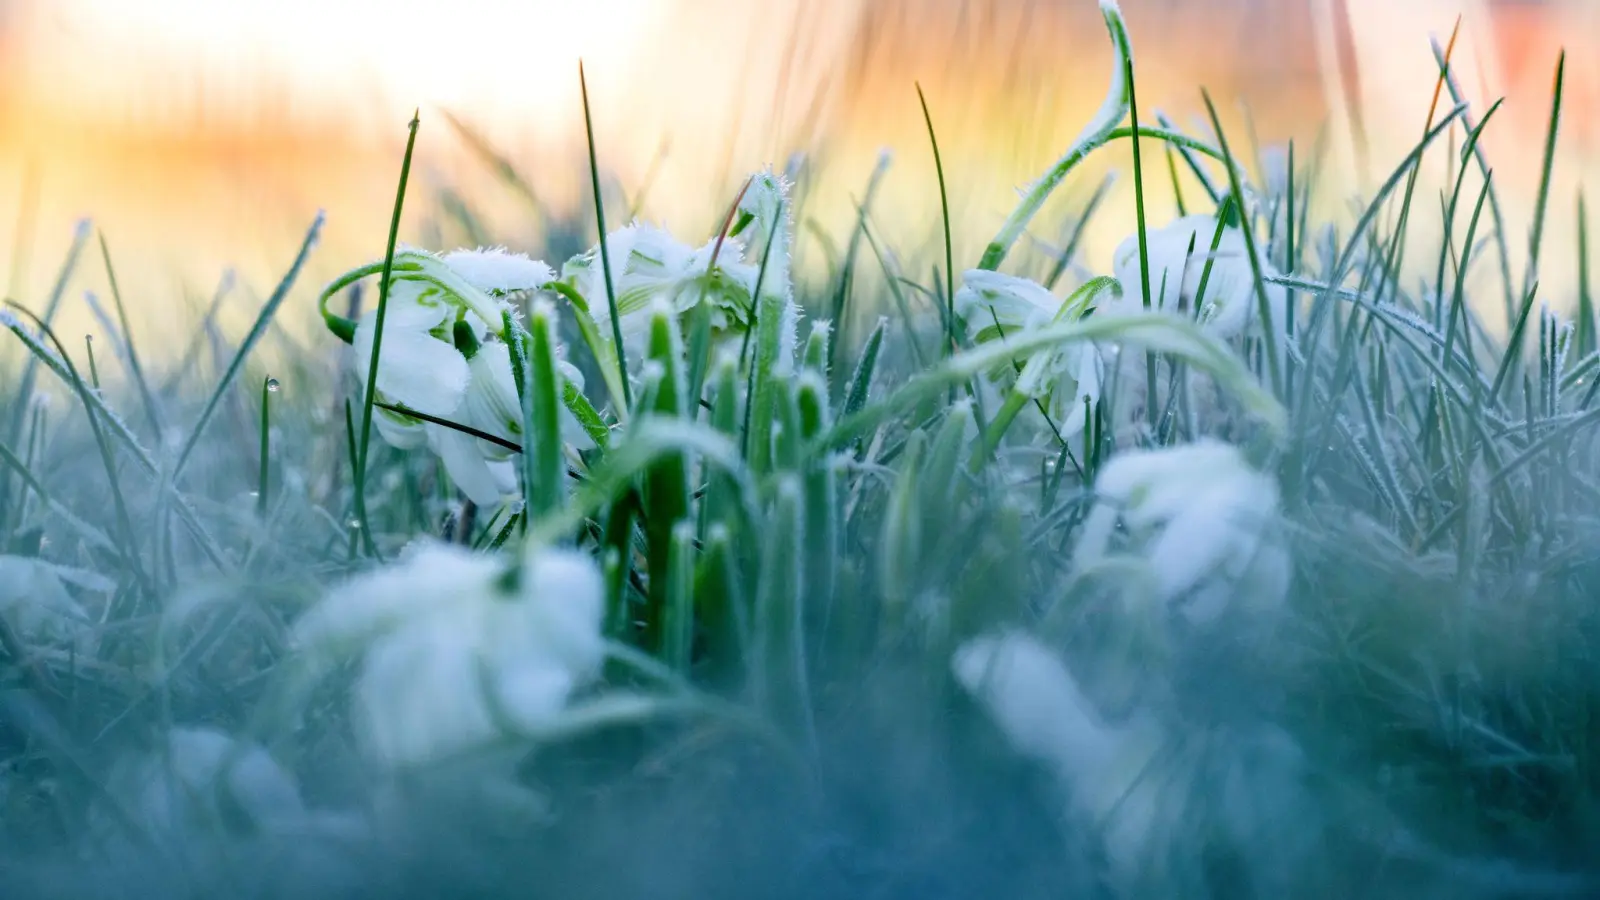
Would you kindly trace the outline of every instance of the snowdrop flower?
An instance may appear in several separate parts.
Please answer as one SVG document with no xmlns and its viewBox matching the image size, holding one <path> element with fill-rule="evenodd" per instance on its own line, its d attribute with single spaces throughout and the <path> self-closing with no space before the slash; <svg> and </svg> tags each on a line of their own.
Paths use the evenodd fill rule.
<svg viewBox="0 0 1600 900">
<path fill-rule="evenodd" d="M 555 278 L 555 274 L 549 265 L 541 261 L 530 259 L 526 254 L 512 253 L 503 247 L 473 250 L 459 249 L 443 255 L 442 261 L 472 286 L 494 295 L 520 294 L 539 290 Z"/>
<path fill-rule="evenodd" d="M 1177 220 L 1165 228 L 1147 232 L 1151 308 L 1197 316 L 1211 332 L 1225 339 L 1236 337 L 1253 327 L 1259 331 L 1259 313 L 1254 278 L 1243 233 L 1237 226 L 1225 226 L 1214 254 L 1211 249 L 1218 219 L 1209 215 L 1191 215 Z M 1125 239 L 1114 253 L 1114 274 L 1123 287 L 1123 306 L 1143 307 L 1143 291 L 1138 238 L 1136 234 Z M 1266 289 L 1275 329 L 1282 331 L 1287 323 L 1287 290 L 1281 286 L 1268 283 Z M 1195 304 L 1208 259 L 1213 261 L 1204 296 L 1198 298 L 1204 306 L 1196 313 Z M 1263 277 L 1277 274 L 1262 258 Z"/>
<path fill-rule="evenodd" d="M 0 617 L 4 617 L 24 640 L 34 643 L 70 647 L 81 653 L 89 653 L 93 642 L 94 622 L 69 589 L 69 585 L 94 592 L 109 593 L 117 587 L 110 579 L 90 571 L 57 565 L 32 557 L 0 555 Z"/>
<path fill-rule="evenodd" d="M 535 732 L 559 716 L 573 692 L 597 675 L 605 652 L 602 637 L 603 587 L 599 571 L 588 556 L 569 550 L 536 549 L 513 563 L 436 541 L 415 544 L 397 564 L 354 579 L 335 589 L 296 625 L 296 635 L 303 649 L 323 657 L 362 648 L 362 664 L 354 696 L 355 713 L 366 747 L 379 762 L 398 767 L 421 765 L 486 744 L 500 736 L 504 727 Z"/>
<path fill-rule="evenodd" d="M 468 363 L 472 381 L 465 398 L 464 423 L 476 429 L 519 444 L 523 443 L 521 402 L 510 360 L 509 347 L 501 342 L 483 344 Z M 572 412 L 562 405 L 561 436 L 564 443 L 582 449 L 594 447 L 593 441 Z M 565 360 L 557 359 L 557 368 L 563 380 L 582 392 L 585 381 L 580 371 Z M 479 440 L 480 452 L 490 459 L 508 459 L 510 451 Z"/>
<path fill-rule="evenodd" d="M 1054 773 L 1077 813 L 1103 830 L 1107 853 L 1114 867 L 1125 872 L 1136 867 L 1166 822 L 1167 800 L 1161 777 L 1147 777 L 1147 770 L 1161 748 L 1164 736 L 1154 722 L 1140 718 L 1121 725 L 1108 724 L 1065 665 L 1047 648 L 1033 637 L 1015 631 L 979 637 L 962 644 L 953 656 L 952 669 L 957 681 L 980 705 L 1017 752 L 1047 766 Z"/>
<path fill-rule="evenodd" d="M 443 288 L 415 281 L 394 281 L 387 302 L 376 383 L 376 400 L 446 419 L 460 406 L 471 378 L 465 355 L 454 344 L 454 330 L 463 310 Z M 398 448 L 413 448 L 426 443 L 427 432 L 421 420 L 377 407 L 373 418 L 385 440 Z M 356 325 L 353 343 L 354 363 L 364 389 L 370 373 L 377 319 L 376 309 L 363 315 Z"/>
<path fill-rule="evenodd" d="M 974 342 L 982 342 L 1045 325 L 1055 319 L 1063 304 L 1061 300 L 1035 281 L 988 270 L 972 269 L 963 273 L 963 284 L 954 297 L 955 313 L 967 327 L 969 335 Z"/>
<path fill-rule="evenodd" d="M 175 728 L 165 736 L 164 746 L 144 756 L 124 759 L 111 777 L 111 794 L 147 828 L 167 834 L 206 833 L 220 827 L 248 832 L 301 817 L 306 812 L 295 780 L 259 744 L 238 740 L 213 728 Z"/>
<path fill-rule="evenodd" d="M 1085 522 L 1074 556 L 1078 565 L 1087 566 L 1112 554 L 1111 546 L 1119 521 L 1129 537 L 1126 553 L 1144 558 L 1155 580 L 1155 601 L 1162 606 L 1178 605 L 1186 618 L 1197 625 L 1215 621 L 1232 607 L 1243 604 L 1259 609 L 1276 608 L 1285 599 L 1291 575 L 1290 559 L 1271 531 L 1279 495 L 1273 478 L 1250 468 L 1237 448 L 1212 439 L 1203 439 L 1186 446 L 1119 453 L 1101 468 L 1094 485 L 1098 502 Z"/>
<path fill-rule="evenodd" d="M 954 297 L 955 314 L 962 319 L 975 343 L 998 340 L 1060 320 L 1077 318 L 1084 310 L 1065 307 L 1065 302 L 1034 281 L 987 270 L 972 269 L 963 274 L 963 285 Z M 1105 371 L 1100 351 L 1094 344 L 1076 343 L 1051 352 L 1046 362 L 1017 377 L 1017 369 L 1025 360 L 1004 364 L 989 373 L 989 380 L 1008 385 L 1014 383 L 1031 397 L 1050 400 L 1051 419 L 1062 439 L 1082 433 L 1088 420 L 1088 405 L 1099 401 Z"/>
<path fill-rule="evenodd" d="M 630 358 L 642 359 L 648 338 L 650 306 L 658 299 L 666 301 L 680 315 L 702 303 L 711 308 L 713 334 L 742 334 L 751 322 L 757 267 L 742 262 L 743 247 L 737 239 L 724 239 L 719 249 L 714 238 L 697 250 L 680 242 L 662 228 L 642 223 L 635 223 L 608 234 L 606 252 L 611 264 L 612 283 L 625 350 Z M 611 339 L 611 314 L 599 247 L 567 262 L 562 275 L 585 299 L 603 338 Z"/>
<path fill-rule="evenodd" d="M 1122 723 L 1108 723 L 1056 655 L 1032 636 L 1012 631 L 978 637 L 958 647 L 951 664 L 956 680 L 977 701 L 1015 751 L 1052 771 L 1070 810 L 1099 831 L 1118 896 L 1172 896 L 1183 886 L 1203 882 L 1210 851 L 1241 855 L 1249 896 L 1297 896 L 1326 873 L 1307 875 L 1307 863 L 1324 845 L 1317 805 L 1307 788 L 1305 758 L 1297 742 L 1271 724 L 1211 727 L 1196 739 L 1145 710 Z M 1262 856 L 1261 847 L 1272 846 L 1275 854 Z"/>
</svg>

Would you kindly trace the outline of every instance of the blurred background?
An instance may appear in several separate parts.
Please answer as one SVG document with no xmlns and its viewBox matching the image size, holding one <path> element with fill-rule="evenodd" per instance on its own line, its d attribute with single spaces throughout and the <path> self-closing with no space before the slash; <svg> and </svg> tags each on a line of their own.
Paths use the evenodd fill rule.
<svg viewBox="0 0 1600 900">
<path fill-rule="evenodd" d="M 381 254 L 409 115 L 420 106 L 422 123 L 403 240 L 459 240 L 437 222 L 439 190 L 464 197 L 496 239 L 538 251 L 547 221 L 582 209 L 588 188 L 576 62 L 585 60 L 600 156 L 620 209 L 633 207 L 698 242 L 712 229 L 747 171 L 806 152 L 814 187 L 805 213 L 822 231 L 842 236 L 882 149 L 894 158 L 873 211 L 885 244 L 918 252 L 938 240 L 937 188 L 914 84 L 924 89 L 945 155 L 959 257 L 970 262 L 1012 205 L 1015 187 L 1038 175 L 1076 135 L 1103 95 L 1112 54 L 1093 0 L 399 0 L 0 0 L 0 274 L 9 293 L 29 303 L 48 290 L 77 220 L 88 216 L 105 234 L 135 317 L 157 328 L 210 293 L 231 268 L 248 296 L 265 297 L 289 262 L 315 211 L 328 211 L 326 237 L 297 293 L 309 299 L 328 276 Z M 1300 161 L 1323 149 L 1319 178 L 1331 212 L 1381 180 L 1420 135 L 1436 77 L 1429 35 L 1443 42 L 1462 16 L 1456 62 L 1479 115 L 1492 97 L 1508 98 L 1485 142 L 1517 236 L 1527 234 L 1558 52 L 1567 49 L 1566 102 L 1548 230 L 1546 297 L 1563 307 L 1575 281 L 1575 197 L 1582 182 L 1600 187 L 1600 3 L 1593 0 L 1122 0 L 1135 46 L 1141 107 L 1198 130 L 1202 86 L 1216 99 L 1236 148 L 1296 141 Z M 1132 204 L 1114 193 L 1084 246 L 1086 263 L 1101 270 L 1133 221 Z M 467 124 L 507 157 L 535 190 L 533 199 L 506 189 L 445 114 Z M 1066 186 L 1057 219 L 1090 194 L 1104 171 L 1127 168 L 1126 144 Z M 104 290 L 96 253 L 74 287 Z M 1165 195 L 1152 200 L 1157 221 L 1173 214 Z"/>
</svg>

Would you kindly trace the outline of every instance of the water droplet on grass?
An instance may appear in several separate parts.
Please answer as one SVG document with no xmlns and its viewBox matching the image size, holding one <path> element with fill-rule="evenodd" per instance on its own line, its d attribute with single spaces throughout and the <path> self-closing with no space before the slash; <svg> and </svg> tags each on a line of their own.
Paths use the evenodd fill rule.
<svg viewBox="0 0 1600 900">
<path fill-rule="evenodd" d="M 273 378 L 268 378 L 266 385 L 267 392 L 278 392 L 280 388 L 280 385 L 277 379 Z"/>
</svg>

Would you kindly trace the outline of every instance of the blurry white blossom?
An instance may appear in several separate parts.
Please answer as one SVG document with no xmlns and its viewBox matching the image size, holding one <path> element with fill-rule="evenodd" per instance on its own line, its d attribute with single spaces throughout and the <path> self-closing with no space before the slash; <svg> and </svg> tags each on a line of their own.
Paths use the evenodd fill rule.
<svg viewBox="0 0 1600 900">
<path fill-rule="evenodd" d="M 1245 895 L 1282 897 L 1303 895 L 1307 885 L 1323 886 L 1318 874 L 1307 874 L 1307 863 L 1322 845 L 1320 811 L 1306 785 L 1307 768 L 1300 747 L 1287 733 L 1269 724 L 1182 729 L 1148 708 L 1119 723 L 1109 723 L 1083 691 L 1074 675 L 1049 648 L 1025 633 L 1010 631 L 973 638 L 959 647 L 951 663 L 957 680 L 978 702 L 1015 751 L 1052 771 L 1072 813 L 1099 832 L 1117 896 L 1171 896 L 1183 894 L 1185 887 L 1204 883 L 1210 853 L 1236 854 L 1245 867 L 1240 873 Z"/>
<path fill-rule="evenodd" d="M 1274 479 L 1251 468 L 1237 448 L 1212 439 L 1204 439 L 1183 446 L 1118 453 L 1100 468 L 1095 483 L 1097 502 L 1085 522 L 1074 554 L 1077 565 L 1086 566 L 1113 555 L 1143 559 L 1153 577 L 1157 604 L 1177 607 L 1192 623 L 1212 622 L 1237 605 L 1267 610 L 1279 606 L 1286 597 L 1292 572 L 1290 558 L 1279 540 L 1276 525 L 1278 493 Z M 1123 547 L 1112 547 L 1121 532 Z"/>
<path fill-rule="evenodd" d="M 954 297 L 955 313 L 966 326 L 969 337 L 975 342 L 981 342 L 1045 325 L 1054 320 L 1064 302 L 1032 280 L 981 269 L 972 269 L 963 273 L 963 284 Z"/>
<path fill-rule="evenodd" d="M 260 745 L 236 739 L 213 728 L 175 728 L 166 734 L 162 746 L 143 756 L 124 759 L 111 776 L 110 794 L 140 825 L 154 832 L 173 834 L 204 833 L 217 831 L 250 832 L 271 824 L 289 822 L 306 813 L 295 779 Z"/>
<path fill-rule="evenodd" d="M 1216 251 L 1211 250 L 1219 220 L 1210 215 L 1191 215 L 1178 219 L 1165 228 L 1146 231 L 1151 308 L 1167 312 L 1181 312 L 1198 319 L 1213 333 L 1225 339 L 1260 330 L 1259 306 L 1253 274 L 1242 230 L 1230 225 L 1223 228 Z M 1144 305 L 1138 236 L 1131 235 L 1120 244 L 1114 254 L 1114 274 L 1123 287 L 1122 305 L 1135 308 Z M 1288 295 L 1284 287 L 1267 282 L 1266 290 L 1275 330 L 1281 332 L 1286 324 Z M 1263 278 L 1277 274 L 1263 256 L 1261 262 Z M 1208 259 L 1211 263 L 1209 279 L 1205 275 Z M 1205 292 L 1200 294 L 1201 279 L 1205 278 Z M 1197 299 L 1202 307 L 1196 312 Z"/>
<path fill-rule="evenodd" d="M 1155 834 L 1167 824 L 1163 778 L 1145 776 L 1162 744 L 1162 734 L 1154 723 L 1141 718 L 1117 726 L 1106 722 L 1070 672 L 1051 650 L 1029 635 L 1013 631 L 973 638 L 958 648 L 951 663 L 956 679 L 979 703 L 1017 752 L 1047 766 L 1057 777 L 1074 808 L 1089 822 L 1102 828 L 1108 855 L 1115 867 L 1130 868 L 1138 863 Z"/>
<path fill-rule="evenodd" d="M 117 587 L 110 579 L 90 571 L 54 564 L 32 557 L 0 555 L 0 614 L 21 639 L 35 645 L 52 645 L 89 653 L 94 636 L 94 622 L 69 589 L 69 585 L 99 593 L 109 593 Z"/>
<path fill-rule="evenodd" d="M 603 585 L 599 571 L 589 556 L 571 550 L 536 549 L 515 560 L 473 553 L 463 548 L 431 541 L 416 544 L 395 564 L 353 579 L 334 590 L 296 624 L 296 637 L 305 652 L 324 655 L 359 652 L 363 660 L 354 696 L 355 714 L 365 745 L 375 758 L 391 766 L 420 765 L 491 743 L 507 729 L 534 733 L 559 717 L 572 693 L 597 675 L 605 652 L 602 639 Z"/>
</svg>

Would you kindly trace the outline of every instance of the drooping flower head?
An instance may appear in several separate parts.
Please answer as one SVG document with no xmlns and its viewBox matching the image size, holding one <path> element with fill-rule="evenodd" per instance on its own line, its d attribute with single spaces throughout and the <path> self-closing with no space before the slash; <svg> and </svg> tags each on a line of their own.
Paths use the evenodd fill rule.
<svg viewBox="0 0 1600 900">
<path fill-rule="evenodd" d="M 1070 321 L 1082 317 L 1097 292 L 1086 288 L 1064 302 L 1035 281 L 988 270 L 974 269 L 963 274 L 963 284 L 954 297 L 955 311 L 975 344 L 1013 338 L 1058 321 Z M 1046 352 L 1038 363 L 1020 358 L 1001 364 L 988 373 L 989 380 L 999 385 L 1015 385 L 1029 396 L 1048 401 L 1053 425 L 1052 437 L 1069 438 L 1084 431 L 1091 406 L 1100 399 L 1104 367 L 1099 350 L 1092 344 L 1079 342 Z"/>
<path fill-rule="evenodd" d="M 600 631 L 603 608 L 603 582 L 591 557 L 575 551 L 535 547 L 516 559 L 477 554 L 458 546 L 429 541 L 414 545 L 397 564 L 357 577 L 332 591 L 296 624 L 295 636 L 302 651 L 323 659 L 357 653 L 362 661 L 354 697 L 355 713 L 365 747 L 378 762 L 399 767 L 422 765 L 493 742 L 508 729 L 532 733 L 556 720 L 575 691 L 597 675 L 605 651 Z"/>
<path fill-rule="evenodd" d="M 1079 537 L 1074 559 L 1083 566 L 1113 555 L 1138 557 L 1147 564 L 1155 582 L 1155 603 L 1176 608 L 1193 623 L 1209 623 L 1233 608 L 1273 609 L 1283 602 L 1289 586 L 1290 562 L 1273 529 L 1279 496 L 1274 479 L 1250 467 L 1236 447 L 1208 438 L 1184 446 L 1118 453 L 1100 469 L 1094 485 L 1097 501 Z M 1127 543 L 1120 549 L 1112 548 L 1119 521 L 1126 533 Z"/>
<path fill-rule="evenodd" d="M 1254 278 L 1242 230 L 1225 224 L 1218 235 L 1218 218 L 1204 214 L 1181 217 L 1166 227 L 1146 232 L 1151 307 L 1162 311 L 1181 312 L 1199 319 L 1210 331 L 1227 340 L 1261 326 Z M 1143 287 L 1137 234 L 1126 238 L 1114 253 L 1114 271 L 1123 288 L 1123 303 L 1130 305 L 1143 305 Z M 1283 287 L 1268 283 L 1266 288 L 1276 330 L 1285 326 L 1287 293 Z M 1263 258 L 1263 276 L 1275 274 Z"/>
<path fill-rule="evenodd" d="M 429 447 L 441 460 L 455 485 L 479 506 L 491 506 L 517 491 L 516 469 L 508 449 L 455 428 L 422 418 L 426 416 L 466 426 L 516 443 L 521 427 L 520 404 L 502 334 L 511 299 L 543 289 L 555 275 L 547 264 L 503 249 L 456 250 L 442 257 L 406 247 L 395 254 L 385 311 L 375 394 L 374 422 L 385 441 L 399 448 Z M 377 328 L 377 309 L 364 314 L 351 330 L 355 369 L 365 388 L 370 373 Z M 338 280 L 324 295 L 324 315 L 326 297 L 339 286 L 380 271 L 382 263 L 372 263 Z M 589 442 L 580 429 L 563 431 L 580 447 Z M 581 385 L 581 378 L 573 367 L 563 365 L 563 375 Z M 344 328 L 330 315 L 329 324 L 338 333 Z"/>
</svg>

